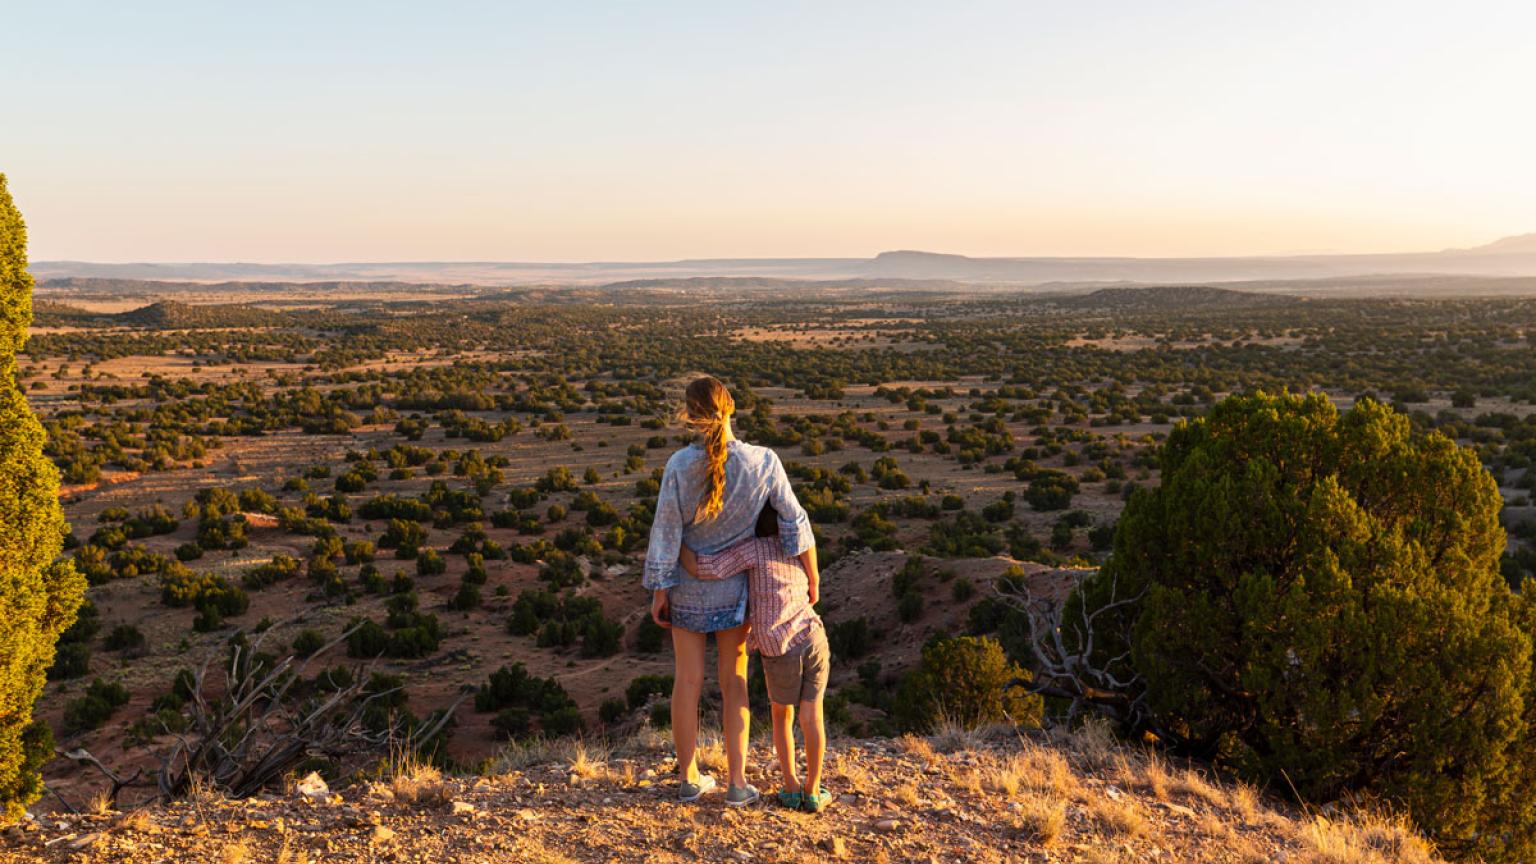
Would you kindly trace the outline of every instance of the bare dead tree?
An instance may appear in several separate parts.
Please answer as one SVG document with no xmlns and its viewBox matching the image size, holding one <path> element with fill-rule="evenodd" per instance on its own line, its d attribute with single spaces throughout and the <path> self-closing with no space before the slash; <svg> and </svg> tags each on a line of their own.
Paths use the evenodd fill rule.
<svg viewBox="0 0 1536 864">
<path fill-rule="evenodd" d="M 57 754 L 75 763 L 92 767 L 101 773 L 111 784 L 106 800 L 111 807 L 117 808 L 119 795 L 123 789 L 137 785 L 143 773 L 142 767 L 125 778 L 107 766 L 91 753 L 83 748 L 76 748 L 67 751 L 56 749 Z M 72 812 L 79 812 L 76 808 L 63 799 L 56 790 L 49 790 Z"/>
<path fill-rule="evenodd" d="M 185 794 L 195 782 L 206 782 L 232 797 L 245 797 L 273 786 L 307 758 L 318 756 L 338 762 L 390 754 L 404 747 L 412 749 L 435 738 L 445 728 L 470 692 L 466 692 L 424 726 L 407 731 L 394 721 L 369 727 L 363 718 L 376 703 L 400 691 L 396 688 L 368 693 L 372 663 L 355 669 L 351 680 L 327 693 L 295 693 L 294 688 L 304 681 L 311 661 L 343 642 L 362 625 L 358 624 L 340 634 L 296 666 L 292 654 L 270 664 L 260 656 L 260 647 L 277 626 L 264 630 L 251 645 L 234 645 L 219 688 L 210 676 L 212 654 L 192 676 L 186 730 L 172 734 L 170 747 L 159 755 L 160 767 L 148 778 L 141 768 L 124 777 L 83 748 L 56 752 L 78 764 L 96 769 L 111 783 L 108 798 L 114 808 L 123 789 L 153 785 L 159 798 L 169 800 Z M 73 812 L 78 809 L 60 797 L 60 801 Z"/>
<path fill-rule="evenodd" d="M 1108 660 L 1097 656 L 1103 629 L 1112 619 L 1105 616 L 1139 602 L 1144 591 L 1133 596 L 1121 596 L 1117 578 L 1112 577 L 1107 600 L 1093 609 L 1083 602 L 1076 604 L 1075 615 L 1068 615 L 1068 596 L 1058 597 L 1040 596 L 1031 590 L 1026 579 L 1000 579 L 994 587 L 1002 603 L 1024 614 L 1035 672 L 1032 679 L 1015 681 L 1011 684 L 1048 697 L 1058 698 L 1068 703 L 1063 719 L 1070 724 L 1086 710 L 1097 712 L 1128 730 L 1146 725 L 1147 716 L 1141 689 L 1141 676 L 1129 666 L 1129 650 Z"/>
<path fill-rule="evenodd" d="M 269 666 L 258 653 L 271 627 L 248 646 L 235 645 L 224 673 L 222 693 L 213 696 L 209 674 L 211 656 L 193 676 L 186 731 L 176 734 L 154 777 L 159 794 L 167 800 L 184 794 L 195 781 L 207 782 L 230 796 L 244 797 L 279 783 L 282 777 L 306 759 L 317 756 L 337 761 L 359 756 L 385 753 L 401 737 L 394 723 L 371 730 L 362 720 L 374 703 L 398 692 L 398 688 L 367 694 L 369 666 L 334 691 L 297 698 L 292 689 L 304 679 L 310 662 L 346 639 L 358 628 L 354 625 L 318 650 L 296 668 L 291 654 Z M 445 728 L 464 697 L 410 737 L 417 741 L 429 740 Z"/>
</svg>

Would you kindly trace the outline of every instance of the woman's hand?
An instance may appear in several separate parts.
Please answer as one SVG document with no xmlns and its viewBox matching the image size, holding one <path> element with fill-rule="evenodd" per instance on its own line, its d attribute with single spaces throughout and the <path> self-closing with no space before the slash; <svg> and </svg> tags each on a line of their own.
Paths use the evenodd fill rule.
<svg viewBox="0 0 1536 864">
<path fill-rule="evenodd" d="M 696 554 L 686 543 L 681 545 L 679 553 L 679 563 L 688 574 L 695 578 L 699 578 L 698 565 L 698 559 Z"/>
<path fill-rule="evenodd" d="M 651 617 L 658 626 L 665 628 L 670 628 L 669 589 L 661 589 L 653 592 L 653 596 L 651 604 Z"/>
</svg>

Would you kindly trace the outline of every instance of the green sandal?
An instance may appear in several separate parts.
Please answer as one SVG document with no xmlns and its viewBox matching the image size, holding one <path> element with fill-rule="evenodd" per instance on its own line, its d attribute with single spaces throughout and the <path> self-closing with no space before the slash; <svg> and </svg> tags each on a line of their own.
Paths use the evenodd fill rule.
<svg viewBox="0 0 1536 864">
<path fill-rule="evenodd" d="M 802 804 L 800 809 L 804 812 L 813 813 L 819 813 L 826 809 L 832 802 L 832 797 L 825 787 L 821 787 L 818 793 L 802 793 Z"/>
<path fill-rule="evenodd" d="M 804 797 L 803 792 L 797 791 L 780 791 L 777 796 L 780 805 L 793 810 L 797 810 L 801 809 Z"/>
</svg>

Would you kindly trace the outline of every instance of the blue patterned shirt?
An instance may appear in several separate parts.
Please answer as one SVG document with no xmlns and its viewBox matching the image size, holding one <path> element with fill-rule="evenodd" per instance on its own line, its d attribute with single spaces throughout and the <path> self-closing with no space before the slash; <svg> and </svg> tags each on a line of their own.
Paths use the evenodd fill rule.
<svg viewBox="0 0 1536 864">
<path fill-rule="evenodd" d="M 727 446 L 723 507 L 716 519 L 696 524 L 692 521 L 705 487 L 704 451 L 697 443 L 679 450 L 668 460 L 662 479 L 644 567 L 643 584 L 647 589 L 670 589 L 669 602 L 673 626 L 696 632 L 712 632 L 738 626 L 745 621 L 748 588 L 745 573 L 716 581 L 693 579 L 677 563 L 682 542 L 700 554 L 716 553 L 753 536 L 758 516 L 765 505 L 771 505 L 779 516 L 780 538 L 786 555 L 798 555 L 815 545 L 809 519 L 793 492 L 779 456 L 771 449 L 732 440 Z"/>
</svg>

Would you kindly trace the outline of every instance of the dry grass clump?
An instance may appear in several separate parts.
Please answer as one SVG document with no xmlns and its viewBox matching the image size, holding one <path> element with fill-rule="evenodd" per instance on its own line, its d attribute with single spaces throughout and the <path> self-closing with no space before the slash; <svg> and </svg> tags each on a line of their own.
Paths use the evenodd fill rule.
<svg viewBox="0 0 1536 864">
<path fill-rule="evenodd" d="M 544 766 L 554 760 L 554 745 L 543 738 L 529 738 L 522 741 L 514 741 L 501 749 L 496 755 L 486 761 L 482 773 L 489 775 L 503 775 L 529 769 L 534 766 Z"/>
<path fill-rule="evenodd" d="M 1007 767 L 1020 789 L 1040 793 L 1045 793 L 1055 797 L 1069 798 L 1077 791 L 1079 783 L 1067 759 L 1058 750 L 1027 743 L 1018 754 L 1008 760 Z"/>
<path fill-rule="evenodd" d="M 195 807 L 200 807 L 216 806 L 226 802 L 227 798 L 221 789 L 204 776 L 198 775 L 193 777 L 187 788 L 185 797 L 187 801 Z"/>
<path fill-rule="evenodd" d="M 1023 793 L 1036 793 L 1059 798 L 1070 798 L 1078 788 L 1078 782 L 1066 759 L 1055 751 L 1025 741 L 1019 750 L 1002 754 L 986 752 L 975 767 L 963 767 L 951 773 L 950 780 L 961 789 L 975 795 L 995 795 L 1011 799 Z"/>
<path fill-rule="evenodd" d="M 530 864 L 578 864 L 574 860 L 558 852 L 549 849 L 541 844 L 531 849 L 523 850 L 524 856 L 520 859 Z"/>
<path fill-rule="evenodd" d="M 873 794 L 883 788 L 885 781 L 870 772 L 864 759 L 845 753 L 829 753 L 826 768 L 827 776 L 837 777 L 840 787 L 850 793 L 862 796 Z"/>
<path fill-rule="evenodd" d="M 1168 800 L 1174 780 L 1165 762 L 1155 753 L 1149 753 L 1142 762 L 1139 772 L 1132 772 L 1128 767 L 1121 772 L 1122 776 L 1134 774 L 1134 777 L 1127 776 L 1128 785 L 1134 785 L 1145 789 L 1155 798 L 1160 801 Z"/>
<path fill-rule="evenodd" d="M 1173 781 L 1172 790 L 1175 794 L 1216 807 L 1226 807 L 1230 800 L 1228 795 L 1221 789 L 1205 779 L 1198 771 L 1186 770 L 1177 774 Z"/>
<path fill-rule="evenodd" d="M 932 747 L 941 753 L 947 754 L 978 749 L 981 742 L 980 737 L 975 730 L 960 724 L 945 720 L 937 725 L 930 739 Z"/>
<path fill-rule="evenodd" d="M 932 744 L 926 739 L 910 734 L 905 734 L 896 740 L 896 744 L 899 750 L 909 755 L 919 759 L 927 764 L 932 765 L 937 762 L 938 756 Z"/>
<path fill-rule="evenodd" d="M 945 754 L 964 751 L 977 751 L 1013 738 L 1017 733 L 1014 727 L 1002 723 L 986 724 L 979 726 L 970 726 L 945 718 L 936 725 L 933 735 L 929 739 L 934 748 Z"/>
<path fill-rule="evenodd" d="M 1089 718 L 1068 735 L 1063 743 L 1074 761 L 1085 771 L 1099 773 L 1114 767 L 1121 754 L 1121 748 L 1107 722 L 1096 718 Z"/>
<path fill-rule="evenodd" d="M 250 850 L 244 840 L 237 840 L 222 847 L 218 854 L 218 864 L 246 864 L 250 859 Z"/>
<path fill-rule="evenodd" d="M 719 732 L 700 730 L 695 755 L 696 763 L 701 771 L 717 773 L 727 770 L 727 761 L 723 744 L 723 739 Z"/>
<path fill-rule="evenodd" d="M 98 791 L 91 797 L 86 806 L 87 812 L 97 816 L 106 816 L 111 814 L 115 809 L 113 798 L 108 790 L 103 789 Z"/>
<path fill-rule="evenodd" d="M 908 782 L 892 788 L 892 798 L 897 802 L 908 808 L 916 807 L 922 804 L 922 800 L 916 784 Z"/>
<path fill-rule="evenodd" d="M 1105 797 L 1090 803 L 1090 812 L 1093 818 L 1112 834 L 1134 837 L 1143 834 L 1147 829 L 1147 822 L 1140 812 L 1131 804 Z"/>
<path fill-rule="evenodd" d="M 1264 816 L 1268 815 L 1262 804 L 1258 790 L 1248 784 L 1239 782 L 1232 787 L 1227 797 L 1228 806 L 1233 812 L 1237 816 L 1247 823 L 1258 823 Z"/>
<path fill-rule="evenodd" d="M 1024 758 L 1020 755 L 1013 755 L 999 760 L 982 772 L 982 783 L 987 790 L 1008 798 L 1016 797 L 1023 787 L 1026 774 L 1032 773 Z"/>
<path fill-rule="evenodd" d="M 1297 827 L 1297 838 L 1305 850 L 1303 861 L 1309 864 L 1434 864 L 1437 860 L 1432 846 L 1415 832 L 1404 816 L 1362 812 L 1348 818 L 1334 820 L 1318 815 Z"/>
<path fill-rule="evenodd" d="M 615 755 L 630 756 L 648 755 L 670 751 L 674 744 L 669 731 L 646 725 L 638 728 L 614 743 L 612 751 Z"/>
<path fill-rule="evenodd" d="M 283 844 L 279 851 L 274 864 L 309 864 L 310 860 L 307 851 L 302 849 L 295 852 L 290 847 L 288 838 L 284 838 Z"/>
<path fill-rule="evenodd" d="M 144 833 L 153 829 L 154 823 L 147 810 L 143 809 L 136 809 L 120 815 L 115 824 L 116 828 L 123 831 Z"/>
<path fill-rule="evenodd" d="M 395 802 L 425 807 L 445 807 L 452 798 L 452 792 L 439 769 L 412 756 L 397 759 L 392 767 L 389 788 Z"/>
<path fill-rule="evenodd" d="M 1198 826 L 1202 835 L 1225 846 L 1231 844 L 1237 836 L 1231 824 L 1220 815 L 1211 811 L 1205 811 L 1199 817 Z"/>
<path fill-rule="evenodd" d="M 1168 764 L 1162 756 L 1154 751 L 1147 751 L 1139 758 L 1132 754 L 1122 754 L 1112 758 L 1113 768 L 1109 774 L 1119 784 L 1127 788 L 1144 790 L 1159 801 L 1167 801 L 1176 797 L 1186 799 L 1187 803 L 1203 803 L 1215 808 L 1226 809 L 1234 806 L 1229 793 L 1211 782 L 1196 770 L 1177 770 Z M 1245 800 L 1239 806 L 1250 813 L 1256 804 L 1256 793 L 1249 789 Z"/>
<path fill-rule="evenodd" d="M 1052 846 L 1064 833 L 1067 824 L 1066 801 L 1038 795 L 1028 795 L 1020 802 L 1021 806 L 1015 817 L 1014 825 L 1023 835 L 1027 842 L 1044 847 Z"/>
<path fill-rule="evenodd" d="M 578 740 L 573 743 L 567 762 L 571 775 L 584 779 L 590 779 L 601 776 L 606 776 L 608 772 L 608 764 L 611 754 L 609 749 L 599 744 L 593 744 L 583 740 Z"/>
</svg>

